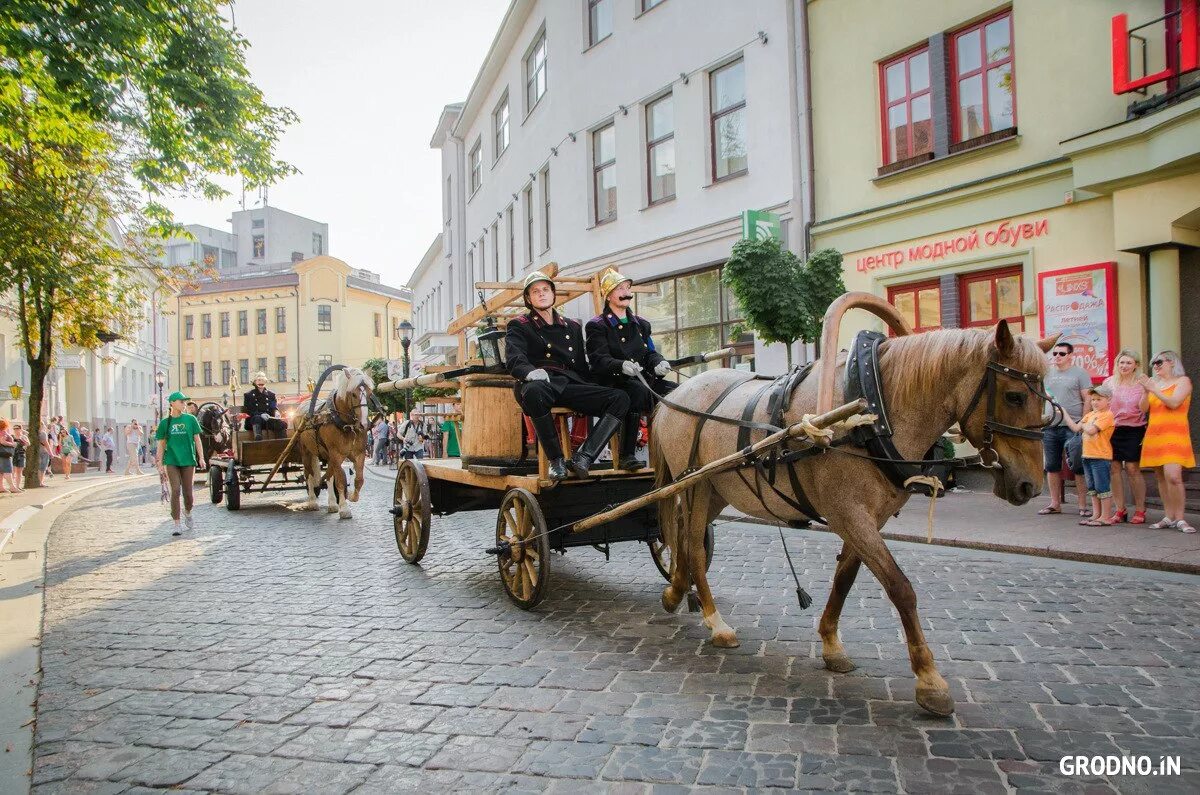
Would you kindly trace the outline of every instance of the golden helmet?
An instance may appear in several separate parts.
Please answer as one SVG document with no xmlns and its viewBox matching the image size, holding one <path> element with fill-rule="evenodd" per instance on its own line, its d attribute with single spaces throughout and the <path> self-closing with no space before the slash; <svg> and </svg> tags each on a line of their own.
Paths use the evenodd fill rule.
<svg viewBox="0 0 1200 795">
<path fill-rule="evenodd" d="M 606 300 L 608 296 L 616 287 L 625 282 L 630 282 L 632 285 L 632 279 L 623 275 L 615 269 L 610 269 L 601 276 L 600 285 L 601 293 Z"/>
</svg>

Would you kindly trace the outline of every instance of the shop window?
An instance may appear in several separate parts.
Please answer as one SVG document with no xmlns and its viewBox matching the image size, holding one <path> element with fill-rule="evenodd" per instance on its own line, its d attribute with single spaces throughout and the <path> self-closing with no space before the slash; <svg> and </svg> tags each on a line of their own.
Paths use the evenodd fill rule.
<svg viewBox="0 0 1200 795">
<path fill-rule="evenodd" d="M 888 164 L 920 157 L 932 157 L 933 149 L 930 68 L 928 46 L 881 64 L 882 119 L 884 132 L 883 151 L 884 164 Z"/>
<path fill-rule="evenodd" d="M 959 276 L 959 294 L 961 306 L 961 325 L 965 327 L 982 327 L 995 325 L 1002 319 L 1007 320 L 1011 328 L 1018 332 L 1024 330 L 1024 319 L 1022 311 L 1023 295 L 1023 278 L 1020 266 L 995 271 Z"/>
<path fill-rule="evenodd" d="M 753 359 L 753 336 L 740 328 L 743 319 L 741 311 L 729 288 L 721 282 L 719 268 L 687 274 L 652 284 L 656 293 L 635 293 L 636 312 L 651 322 L 654 344 L 667 359 L 710 351 L 724 346 L 735 348 L 736 354 L 730 365 Z M 696 369 L 708 369 L 706 365 Z"/>
<path fill-rule="evenodd" d="M 912 284 L 901 285 L 888 288 L 888 301 L 893 304 L 916 333 L 941 328 L 941 293 L 938 279 Z"/>
<path fill-rule="evenodd" d="M 967 141 L 995 132 L 1015 127 L 1015 86 L 1013 70 L 1013 45 L 1011 11 L 1006 12 L 954 33 L 951 37 L 953 129 L 955 142 Z"/>
</svg>

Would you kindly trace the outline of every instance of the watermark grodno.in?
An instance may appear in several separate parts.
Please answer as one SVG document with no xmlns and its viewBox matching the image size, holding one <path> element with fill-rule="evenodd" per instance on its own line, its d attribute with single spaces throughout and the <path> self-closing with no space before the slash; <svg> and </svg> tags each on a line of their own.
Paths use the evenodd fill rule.
<svg viewBox="0 0 1200 795">
<path fill-rule="evenodd" d="M 1144 755 L 1125 756 L 1107 755 L 1086 756 L 1082 755 L 1061 757 L 1058 770 L 1065 776 L 1102 775 L 1112 776 L 1117 775 L 1162 776 L 1180 775 L 1180 756 L 1165 756 L 1155 757 Z"/>
</svg>

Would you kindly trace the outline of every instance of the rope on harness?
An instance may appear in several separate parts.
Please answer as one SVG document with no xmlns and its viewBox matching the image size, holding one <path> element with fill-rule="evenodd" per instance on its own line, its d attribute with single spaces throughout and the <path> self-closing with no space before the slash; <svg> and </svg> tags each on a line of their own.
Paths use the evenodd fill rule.
<svg viewBox="0 0 1200 795">
<path fill-rule="evenodd" d="M 782 525 L 777 525 L 779 531 L 784 553 L 796 585 L 796 593 L 801 609 L 808 609 L 812 602 L 811 597 L 801 586 L 789 552 L 786 543 L 783 532 Z"/>
<path fill-rule="evenodd" d="M 907 479 L 904 483 L 905 488 L 914 483 L 922 484 L 930 487 L 930 502 L 928 512 L 927 537 L 927 543 L 931 543 L 933 535 L 934 513 L 937 500 L 937 494 L 939 490 L 943 489 L 943 484 L 937 476 L 933 475 L 916 475 Z"/>
</svg>

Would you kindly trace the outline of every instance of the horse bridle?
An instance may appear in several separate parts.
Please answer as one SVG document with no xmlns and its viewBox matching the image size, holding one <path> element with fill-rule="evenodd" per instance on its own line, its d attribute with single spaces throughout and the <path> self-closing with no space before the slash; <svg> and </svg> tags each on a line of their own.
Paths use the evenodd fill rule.
<svg viewBox="0 0 1200 795">
<path fill-rule="evenodd" d="M 1000 364 L 993 355 L 987 363 L 984 374 L 971 400 L 959 419 L 959 428 L 965 432 L 968 421 L 986 391 L 987 396 L 985 417 L 979 454 L 982 465 L 990 468 L 999 464 L 999 456 L 993 445 L 995 434 L 1033 440 L 1042 440 L 1042 429 L 1056 423 L 1064 413 L 1062 408 L 1043 388 L 1041 374 L 1023 371 Z M 1030 393 L 1051 406 L 1053 410 L 1050 419 L 1036 426 L 1020 427 L 998 422 L 996 416 L 997 380 L 1001 375 L 1022 382 Z"/>
</svg>

